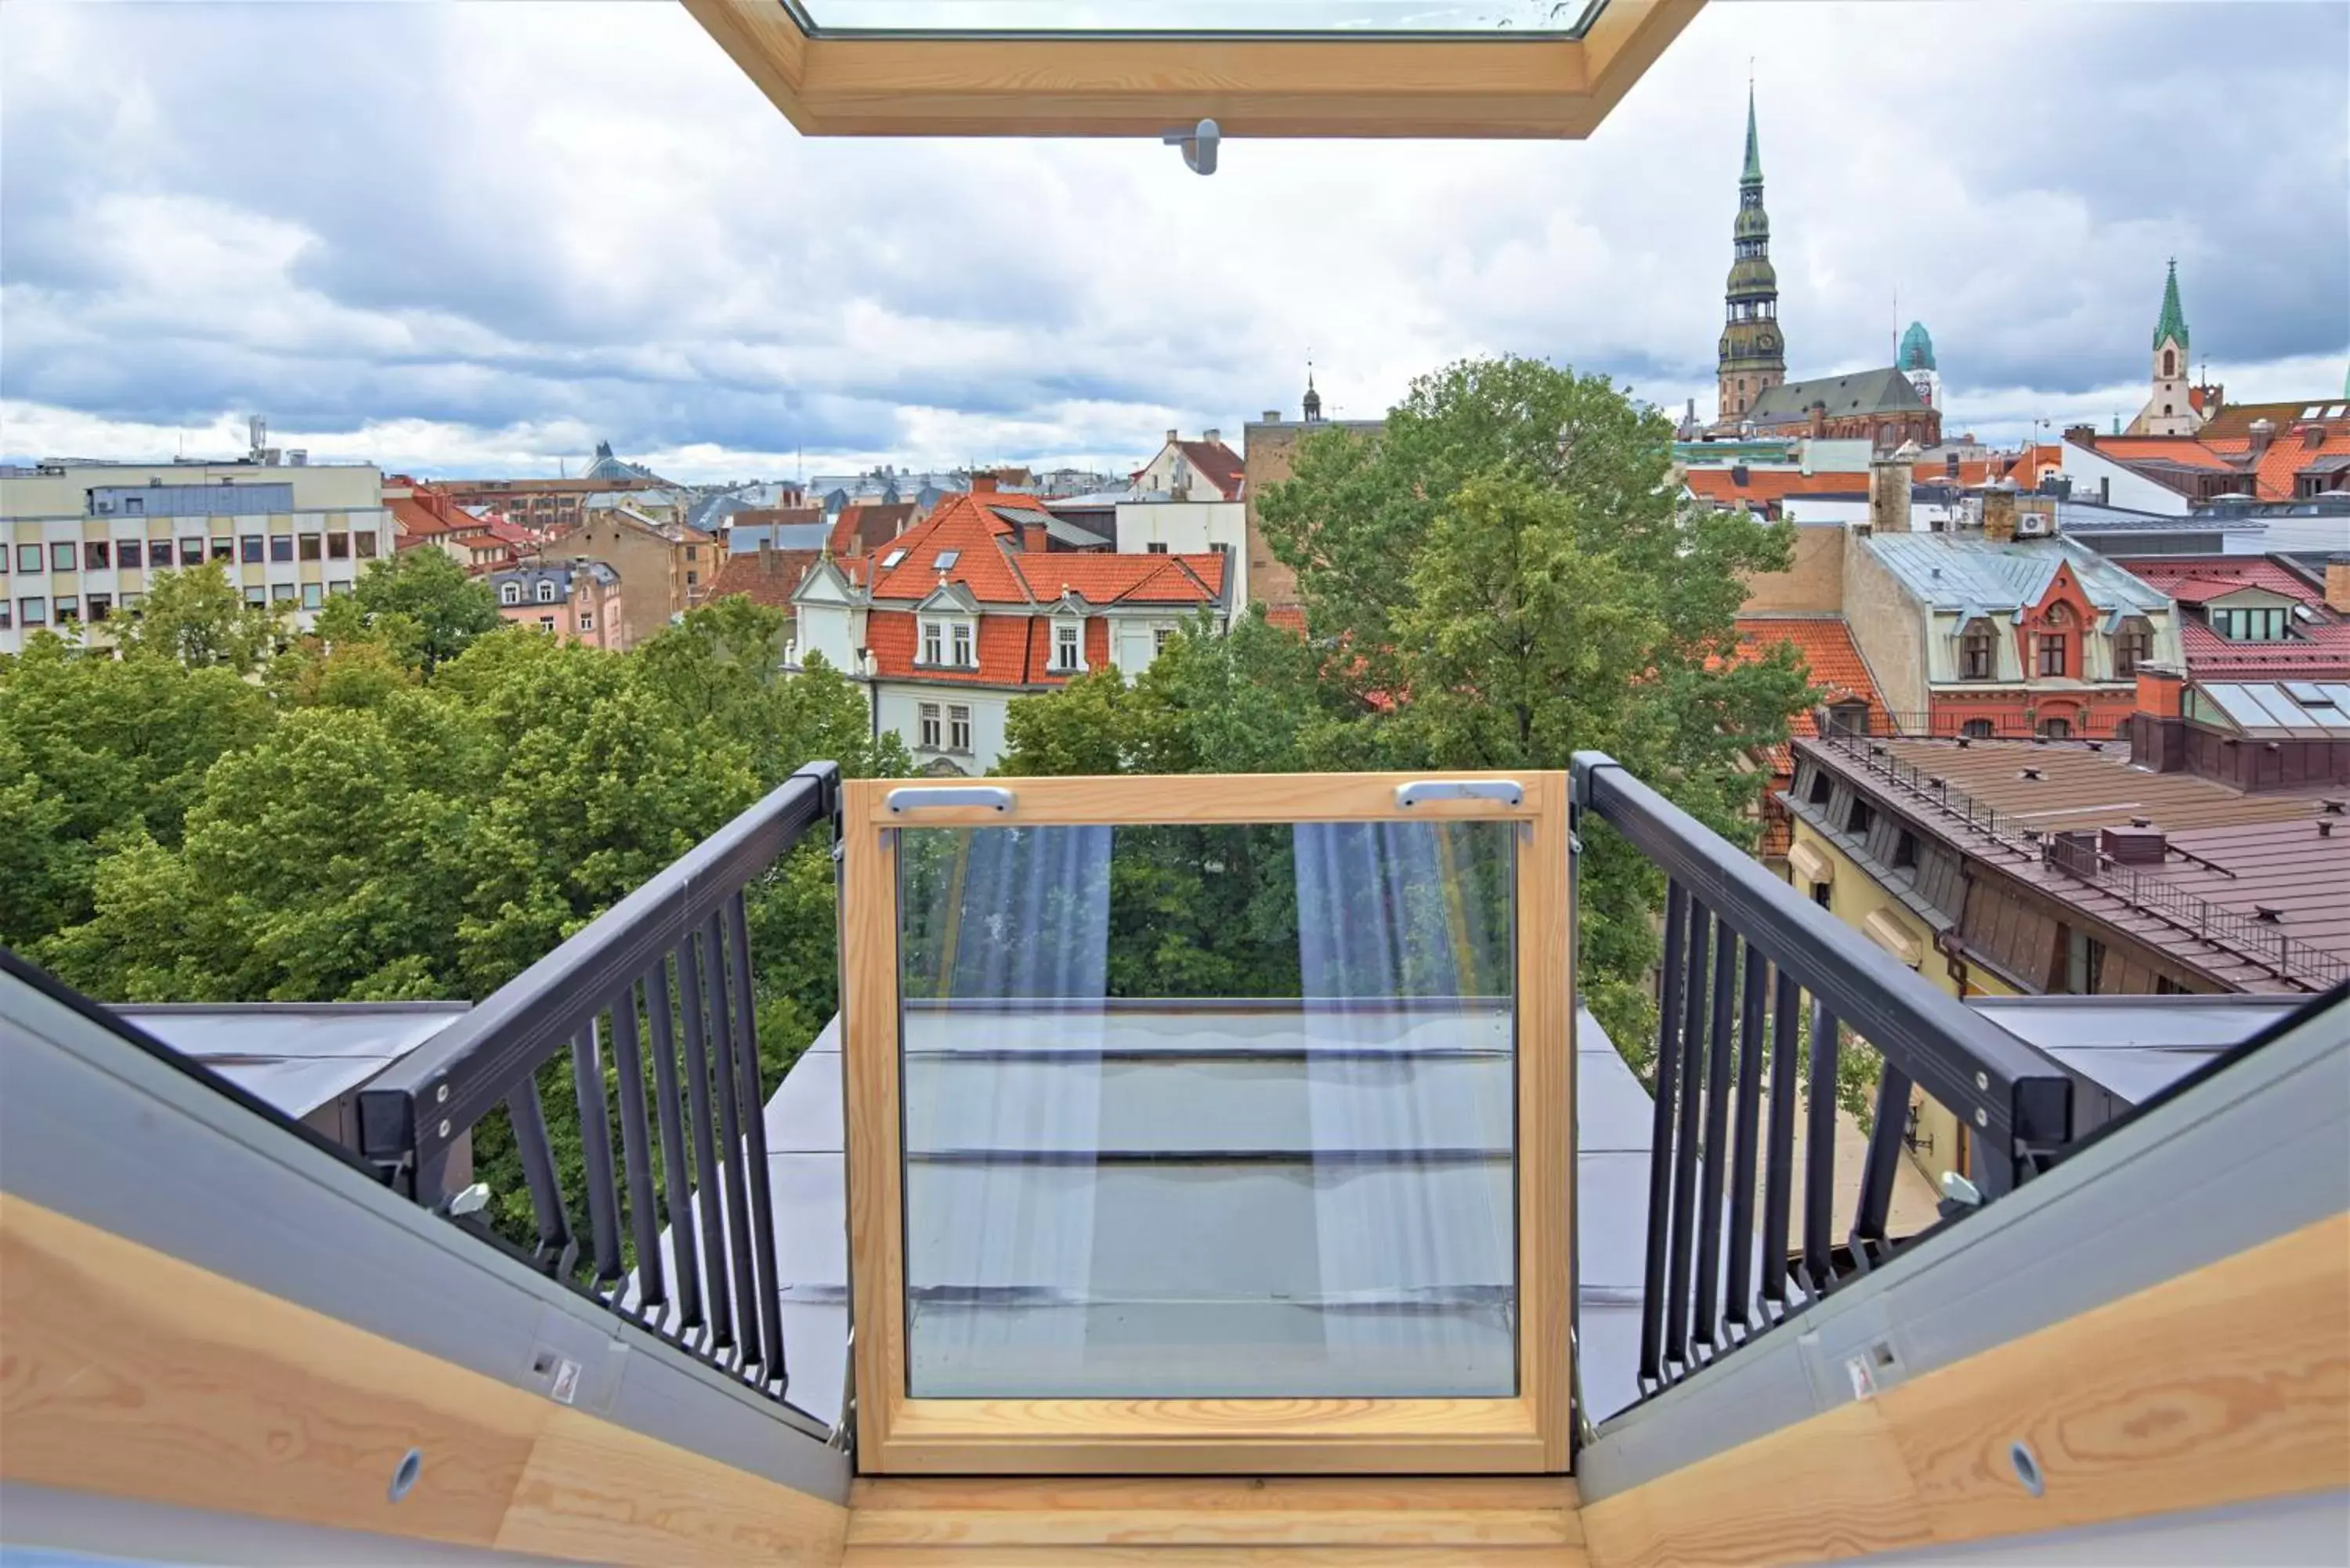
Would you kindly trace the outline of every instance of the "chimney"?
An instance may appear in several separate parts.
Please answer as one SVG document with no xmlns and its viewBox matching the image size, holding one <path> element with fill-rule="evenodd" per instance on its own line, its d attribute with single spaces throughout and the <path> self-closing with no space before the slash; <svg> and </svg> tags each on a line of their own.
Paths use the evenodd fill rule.
<svg viewBox="0 0 2350 1568">
<path fill-rule="evenodd" d="M 1869 519 L 1874 534 L 1906 534 L 1911 531 L 1913 472 L 1918 451 L 1914 442 L 1906 442 L 1891 455 L 1873 459 L 1870 465 L 1869 495 Z"/>
<path fill-rule="evenodd" d="M 2012 542 L 2016 532 L 2016 493 L 2011 482 L 2002 481 L 1991 486 L 1984 494 L 1982 514 L 1985 540 L 1995 542 Z"/>
<path fill-rule="evenodd" d="M 1049 536 L 1046 526 L 1041 523 L 1024 523 L 1021 531 L 1021 545 L 1024 553 L 1045 554 L 1049 548 Z"/>
<path fill-rule="evenodd" d="M 2167 852 L 2166 837 L 2161 830 L 2149 826 L 2133 826 L 2125 827 L 2105 827 L 2100 833 L 2100 848 L 2105 857 L 2117 864 L 2137 866 L 2144 865 L 2159 866 L 2164 862 Z"/>
<path fill-rule="evenodd" d="M 2302 426 L 2304 450 L 2315 451 L 2324 443 L 2325 432 L 2323 426 L 2314 421 Z"/>
<path fill-rule="evenodd" d="M 2251 421 L 2249 428 L 2250 441 L 2250 455 L 2256 460 L 2269 448 L 2274 438 L 2277 429 L 2272 421 L 2264 417 Z"/>
<path fill-rule="evenodd" d="M 1282 416 L 1279 410 L 1268 410 L 1263 411 L 1261 422 L 1269 425 L 1276 425 L 1282 423 Z"/>
<path fill-rule="evenodd" d="M 2137 666 L 2136 710 L 2128 721 L 2132 764 L 2158 774 L 2185 771 L 2188 765 L 2184 710 L 2185 677 L 2182 670 L 2164 665 L 2148 663 Z"/>
<path fill-rule="evenodd" d="M 1170 429 L 1166 433 L 1166 441 L 1170 444 L 1178 442 L 1180 439 L 1180 431 L 1176 429 Z"/>
<path fill-rule="evenodd" d="M 993 472 L 974 472 L 971 479 L 972 492 L 976 494 L 996 493 L 998 490 L 998 477 Z"/>
<path fill-rule="evenodd" d="M 2063 432 L 2064 442 L 2084 447 L 2094 447 L 2096 434 L 2095 424 L 2076 424 L 2066 427 Z"/>
<path fill-rule="evenodd" d="M 1814 400 L 1810 409 L 1810 434 L 1813 439 L 1825 439 L 1826 435 L 1825 402 Z"/>
<path fill-rule="evenodd" d="M 762 576 L 772 576 L 775 570 L 775 553 L 773 546 L 773 539 L 771 535 L 762 538 L 758 550 L 759 571 Z"/>
<path fill-rule="evenodd" d="M 1217 444 L 1221 442 L 1221 432 L 1219 429 L 1210 428 L 1203 431 L 1201 439 L 1202 442 L 1210 444 Z"/>
<path fill-rule="evenodd" d="M 2328 559 L 2324 567 L 2324 602 L 2328 608 L 2340 615 L 2350 616 L 2350 553 L 2337 553 Z"/>
</svg>

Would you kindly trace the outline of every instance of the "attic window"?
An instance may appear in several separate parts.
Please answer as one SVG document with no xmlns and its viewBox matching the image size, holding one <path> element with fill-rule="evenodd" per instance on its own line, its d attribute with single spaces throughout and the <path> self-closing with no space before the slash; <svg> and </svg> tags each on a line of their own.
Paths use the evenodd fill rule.
<svg viewBox="0 0 2350 1568">
<path fill-rule="evenodd" d="M 891 550 L 882 559 L 881 566 L 884 570 L 893 569 L 902 563 L 908 553 L 904 548 Z"/>
<path fill-rule="evenodd" d="M 938 552 L 934 561 L 934 567 L 941 573 L 952 568 L 958 562 L 960 556 L 960 549 L 947 549 Z"/>
</svg>

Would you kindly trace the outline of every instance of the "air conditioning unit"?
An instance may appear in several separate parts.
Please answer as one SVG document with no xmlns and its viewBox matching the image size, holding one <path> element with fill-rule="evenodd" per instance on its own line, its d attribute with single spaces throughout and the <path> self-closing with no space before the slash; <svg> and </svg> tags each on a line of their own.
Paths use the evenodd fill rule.
<svg viewBox="0 0 2350 1568">
<path fill-rule="evenodd" d="M 2019 510 L 2016 519 L 2016 531 L 2019 537 L 2046 536 L 2053 532 L 2053 519 L 2044 513 Z"/>
</svg>

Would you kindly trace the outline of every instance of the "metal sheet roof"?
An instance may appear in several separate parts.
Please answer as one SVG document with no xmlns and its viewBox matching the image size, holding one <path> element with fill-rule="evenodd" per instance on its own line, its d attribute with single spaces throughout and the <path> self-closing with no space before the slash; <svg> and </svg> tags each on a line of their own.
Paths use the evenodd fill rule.
<svg viewBox="0 0 2350 1568">
<path fill-rule="evenodd" d="M 303 1117 L 364 1083 L 470 1010 L 466 1002 L 442 1002 L 346 1003 L 126 1004 L 112 1009 L 176 1050 L 213 1070 L 291 1116 Z"/>
</svg>

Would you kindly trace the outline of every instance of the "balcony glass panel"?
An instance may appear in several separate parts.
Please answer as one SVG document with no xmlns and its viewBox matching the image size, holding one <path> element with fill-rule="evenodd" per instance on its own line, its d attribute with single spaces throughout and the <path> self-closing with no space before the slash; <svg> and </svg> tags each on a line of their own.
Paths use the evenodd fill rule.
<svg viewBox="0 0 2350 1568">
<path fill-rule="evenodd" d="M 1517 1387 L 1513 823 L 1433 820 L 1320 825 L 905 829 L 899 836 L 899 950 L 909 1388 L 912 1397 L 1508 1397 Z"/>
<path fill-rule="evenodd" d="M 1170 33 L 1316 34 L 1413 34 L 1520 32 L 1545 36 L 1578 36 L 1595 6 L 1593 0 L 804 0 L 801 7 L 816 28 L 831 31 L 1126 34 Z"/>
</svg>

